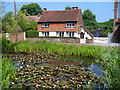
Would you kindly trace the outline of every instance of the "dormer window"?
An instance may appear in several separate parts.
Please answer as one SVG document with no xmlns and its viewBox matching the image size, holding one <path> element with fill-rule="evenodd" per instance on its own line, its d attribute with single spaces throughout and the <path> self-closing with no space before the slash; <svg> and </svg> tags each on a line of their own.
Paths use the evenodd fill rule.
<svg viewBox="0 0 120 90">
<path fill-rule="evenodd" d="M 49 23 L 42 23 L 42 28 L 49 28 Z"/>
<path fill-rule="evenodd" d="M 70 23 L 66 23 L 66 28 L 75 28 L 75 23 L 73 22 L 68 22 Z"/>
</svg>

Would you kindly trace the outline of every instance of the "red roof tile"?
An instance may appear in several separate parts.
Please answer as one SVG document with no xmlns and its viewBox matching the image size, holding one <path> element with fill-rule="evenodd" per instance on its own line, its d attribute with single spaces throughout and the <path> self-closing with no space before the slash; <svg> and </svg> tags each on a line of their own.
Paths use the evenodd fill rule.
<svg viewBox="0 0 120 90">
<path fill-rule="evenodd" d="M 44 11 L 40 19 L 39 20 L 38 22 L 67 22 L 67 21 L 78 21 L 78 18 L 80 18 L 82 20 L 82 13 L 81 13 L 81 9 L 74 9 L 74 10 Z M 79 17 L 81 15 L 81 17 Z M 81 14 L 79 15 L 79 14 Z M 82 23 L 82 22 L 81 22 Z"/>
</svg>

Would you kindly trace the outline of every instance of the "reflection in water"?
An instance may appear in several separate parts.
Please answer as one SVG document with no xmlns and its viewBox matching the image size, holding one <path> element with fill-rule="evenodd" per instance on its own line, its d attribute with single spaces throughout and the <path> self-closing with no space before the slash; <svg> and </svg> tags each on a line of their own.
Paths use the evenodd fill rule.
<svg viewBox="0 0 120 90">
<path fill-rule="evenodd" d="M 89 58 L 77 56 L 59 56 L 58 58 L 54 59 L 52 59 L 52 61 L 55 61 L 56 63 L 61 61 L 62 62 L 68 62 L 68 64 L 72 62 L 73 62 L 74 65 L 74 62 L 79 63 L 81 66 L 81 63 L 83 67 L 87 67 L 92 69 L 94 74 L 101 76 L 105 76 L 103 72 L 102 73 L 103 68 L 101 67 L 96 63 L 94 58 Z M 51 60 L 50 60 L 50 61 L 51 61 Z"/>
<path fill-rule="evenodd" d="M 97 75 L 106 77 L 104 76 L 106 75 L 102 72 L 103 68 L 98 65 L 91 64 L 93 65 L 89 65 L 88 68 L 90 68 L 94 71 L 92 72 L 96 74 Z"/>
</svg>

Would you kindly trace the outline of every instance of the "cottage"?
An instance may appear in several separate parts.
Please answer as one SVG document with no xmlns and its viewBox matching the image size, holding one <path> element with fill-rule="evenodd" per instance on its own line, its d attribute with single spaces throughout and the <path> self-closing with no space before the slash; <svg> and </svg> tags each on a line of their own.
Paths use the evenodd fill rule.
<svg viewBox="0 0 120 90">
<path fill-rule="evenodd" d="M 37 20 L 38 24 L 39 37 L 47 37 L 45 36 L 50 37 L 72 37 L 79 38 L 81 41 L 81 43 L 86 43 L 84 42 L 86 38 L 90 40 L 93 40 L 93 36 L 94 38 L 93 34 L 84 27 L 83 22 L 81 9 L 78 9 L 78 7 L 73 7 L 73 9 L 71 10 L 59 10 L 49 11 L 46 9 L 45 8 L 42 14 L 43 15 L 39 15 L 39 20 Z"/>
</svg>

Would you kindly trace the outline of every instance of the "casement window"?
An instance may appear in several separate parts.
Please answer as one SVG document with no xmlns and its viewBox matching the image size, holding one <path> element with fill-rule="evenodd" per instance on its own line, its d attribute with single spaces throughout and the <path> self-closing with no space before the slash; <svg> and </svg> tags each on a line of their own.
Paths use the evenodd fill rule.
<svg viewBox="0 0 120 90">
<path fill-rule="evenodd" d="M 49 23 L 42 23 L 42 28 L 49 28 Z"/>
<path fill-rule="evenodd" d="M 64 32 L 56 32 L 57 35 L 59 35 L 59 37 L 64 37 Z"/>
<path fill-rule="evenodd" d="M 74 32 L 66 32 L 66 34 L 70 37 L 74 37 Z"/>
<path fill-rule="evenodd" d="M 49 36 L 49 32 L 45 32 L 45 36 Z"/>
<path fill-rule="evenodd" d="M 68 22 L 70 23 L 66 23 L 66 28 L 75 28 L 75 23 L 73 22 Z"/>
<path fill-rule="evenodd" d="M 49 36 L 49 32 L 43 32 L 41 33 L 45 36 Z"/>
</svg>

